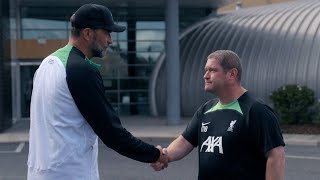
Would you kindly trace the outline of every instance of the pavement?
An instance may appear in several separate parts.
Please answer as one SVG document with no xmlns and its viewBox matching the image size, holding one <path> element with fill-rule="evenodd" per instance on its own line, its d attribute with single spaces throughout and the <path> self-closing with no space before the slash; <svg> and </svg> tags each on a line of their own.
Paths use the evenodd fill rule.
<svg viewBox="0 0 320 180">
<path fill-rule="evenodd" d="M 138 116 L 124 116 L 120 117 L 123 127 L 129 131 L 135 136 L 143 140 L 147 140 L 149 141 L 163 139 L 169 140 L 173 140 L 182 133 L 187 125 L 191 118 L 182 118 L 180 123 L 177 125 L 168 125 L 165 117 Z M 29 142 L 29 134 L 30 120 L 21 120 L 16 122 L 13 126 L 6 130 L 0 133 L 0 143 L 21 142 Z M 283 134 L 284 140 L 287 145 L 320 146 L 320 134 L 315 135 L 311 134 L 306 135 L 298 134 Z"/>
</svg>

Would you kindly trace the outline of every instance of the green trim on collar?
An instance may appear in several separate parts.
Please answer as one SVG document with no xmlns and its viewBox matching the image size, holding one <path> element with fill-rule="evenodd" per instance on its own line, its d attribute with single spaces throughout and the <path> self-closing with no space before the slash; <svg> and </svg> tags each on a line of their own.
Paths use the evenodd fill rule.
<svg viewBox="0 0 320 180">
<path fill-rule="evenodd" d="M 232 109 L 237 111 L 241 114 L 243 115 L 243 113 L 240 106 L 238 101 L 236 101 L 238 100 L 234 101 L 228 104 L 224 104 L 226 105 L 220 103 L 220 101 L 214 106 L 210 109 L 203 114 L 205 114 L 211 112 L 213 112 L 219 110 L 228 109 Z"/>
<path fill-rule="evenodd" d="M 51 54 L 51 56 L 55 56 L 59 58 L 62 63 L 63 63 L 64 67 L 66 67 L 67 60 L 71 51 L 72 47 L 70 44 L 68 44 L 62 48 L 58 49 L 58 50 Z"/>
<path fill-rule="evenodd" d="M 101 65 L 93 62 L 87 57 L 85 57 L 85 59 L 89 64 L 98 69 L 102 66 Z"/>
</svg>

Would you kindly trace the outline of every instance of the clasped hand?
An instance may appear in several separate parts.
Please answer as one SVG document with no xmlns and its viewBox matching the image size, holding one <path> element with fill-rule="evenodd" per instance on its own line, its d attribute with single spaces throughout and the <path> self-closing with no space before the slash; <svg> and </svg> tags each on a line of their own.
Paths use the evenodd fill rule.
<svg viewBox="0 0 320 180">
<path fill-rule="evenodd" d="M 155 171 L 159 171 L 165 169 L 167 166 L 168 168 L 169 159 L 168 155 L 167 150 L 166 148 L 162 148 L 162 147 L 158 145 L 157 147 L 160 151 L 160 156 L 158 160 L 158 161 L 151 163 L 150 165 Z"/>
</svg>

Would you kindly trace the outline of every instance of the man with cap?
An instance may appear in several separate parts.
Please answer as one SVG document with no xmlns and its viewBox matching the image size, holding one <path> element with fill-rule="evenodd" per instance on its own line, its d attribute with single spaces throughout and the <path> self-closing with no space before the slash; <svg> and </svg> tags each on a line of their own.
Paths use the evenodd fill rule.
<svg viewBox="0 0 320 180">
<path fill-rule="evenodd" d="M 117 114 L 112 107 L 104 95 L 104 90 L 103 81 L 98 69 L 99 65 L 94 63 L 90 59 L 93 57 L 102 57 L 108 46 L 112 43 L 111 32 L 123 32 L 126 28 L 118 25 L 114 23 L 111 12 L 105 6 L 94 4 L 85 4 L 78 9 L 70 19 L 72 24 L 71 34 L 67 45 L 53 53 L 44 59 L 34 75 L 30 117 L 31 121 L 30 128 L 30 140 L 28 162 L 28 180 L 99 180 L 97 155 L 98 157 L 98 137 L 102 140 L 105 145 L 125 156 L 138 161 L 149 163 L 157 161 L 167 164 L 168 158 L 159 149 L 136 138 L 122 126 Z"/>
</svg>

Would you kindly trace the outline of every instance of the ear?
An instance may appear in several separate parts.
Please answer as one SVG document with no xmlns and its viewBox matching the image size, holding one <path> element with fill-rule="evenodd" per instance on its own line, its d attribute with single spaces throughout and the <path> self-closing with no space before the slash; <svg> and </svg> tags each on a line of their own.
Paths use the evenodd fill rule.
<svg viewBox="0 0 320 180">
<path fill-rule="evenodd" d="M 230 79 L 235 79 L 233 80 L 237 79 L 238 74 L 238 70 L 235 68 L 233 68 L 229 70 L 229 75 Z"/>
<path fill-rule="evenodd" d="M 87 28 L 83 29 L 82 33 L 83 37 L 86 41 L 89 41 L 91 37 L 91 33 L 92 33 L 90 28 Z"/>
</svg>

